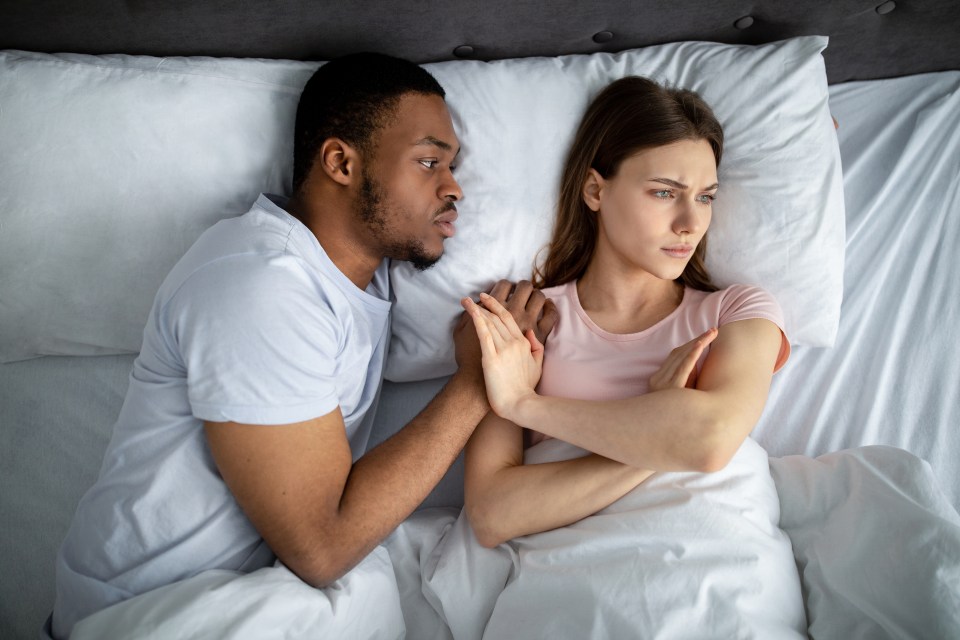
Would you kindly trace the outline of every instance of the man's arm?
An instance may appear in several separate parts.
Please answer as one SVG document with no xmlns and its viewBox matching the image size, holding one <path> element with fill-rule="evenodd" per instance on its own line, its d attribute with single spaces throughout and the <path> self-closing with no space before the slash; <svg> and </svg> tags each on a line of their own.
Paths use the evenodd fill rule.
<svg viewBox="0 0 960 640">
<path fill-rule="evenodd" d="M 240 506 L 279 559 L 307 583 L 322 588 L 350 570 L 419 505 L 451 465 L 475 427 L 488 410 L 481 378 L 456 373 L 432 402 L 410 424 L 351 465 L 351 453 L 339 409 L 321 417 L 297 424 L 264 426 L 206 422 L 205 431 L 217 467 Z"/>
<path fill-rule="evenodd" d="M 250 425 L 205 422 L 205 431 L 217 467 L 243 510 L 280 560 L 310 585 L 323 586 L 339 578 L 363 558 L 422 502 L 453 462 L 481 419 L 489 410 L 484 387 L 479 343 L 469 320 L 463 316 L 454 334 L 459 369 L 428 406 L 405 427 L 351 465 L 352 458 L 340 409 L 305 422 L 288 425 Z M 519 283 L 512 295 L 510 282 L 500 281 L 490 293 L 505 304 L 521 326 L 533 328 L 544 338 L 556 321 L 556 310 L 526 283 Z"/>
</svg>

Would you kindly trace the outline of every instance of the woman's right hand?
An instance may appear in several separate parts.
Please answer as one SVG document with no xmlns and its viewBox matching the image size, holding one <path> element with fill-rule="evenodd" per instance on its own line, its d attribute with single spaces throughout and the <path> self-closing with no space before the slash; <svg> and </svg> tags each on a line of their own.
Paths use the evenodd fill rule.
<svg viewBox="0 0 960 640">
<path fill-rule="evenodd" d="M 488 399 L 495 414 L 511 420 L 512 411 L 523 398 L 533 395 L 542 371 L 543 347 L 532 329 L 522 332 L 510 312 L 496 298 L 481 292 L 479 305 L 469 298 L 462 299 L 461 304 L 472 319 L 480 344 L 482 355 L 482 364 Z"/>
<path fill-rule="evenodd" d="M 672 350 L 670 354 L 660 368 L 649 380 L 649 391 L 657 391 L 674 388 L 695 388 L 697 377 L 696 363 L 705 349 L 717 336 L 719 331 L 715 328 L 711 328 L 692 340 Z"/>
</svg>

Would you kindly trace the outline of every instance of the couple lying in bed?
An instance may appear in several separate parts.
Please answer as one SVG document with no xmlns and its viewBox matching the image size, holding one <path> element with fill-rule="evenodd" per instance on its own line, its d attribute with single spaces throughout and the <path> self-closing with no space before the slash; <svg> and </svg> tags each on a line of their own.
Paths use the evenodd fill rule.
<svg viewBox="0 0 960 640">
<path fill-rule="evenodd" d="M 155 298 L 126 398 L 96 483 L 84 496 L 58 557 L 53 634 L 66 638 L 77 621 L 108 606 L 214 568 L 252 572 L 278 559 L 305 582 L 323 588 L 344 576 L 416 509 L 466 444 L 465 513 L 471 533 L 464 543 L 492 547 L 510 539 L 556 530 L 609 508 L 660 472 L 718 472 L 742 455 L 757 457 L 747 437 L 761 414 L 772 375 L 790 353 L 777 303 L 760 288 L 737 286 L 717 291 L 703 264 L 723 140 L 721 127 L 699 96 L 632 77 L 613 83 L 594 100 L 583 120 L 564 168 L 555 233 L 532 284 L 499 283 L 478 302 L 464 298 L 465 315 L 454 334 L 459 369 L 426 409 L 386 442 L 366 452 L 389 330 L 388 259 L 405 260 L 425 269 L 441 257 L 444 240 L 455 233 L 456 203 L 463 195 L 453 173 L 459 147 L 442 89 L 424 69 L 396 59 L 363 53 L 323 65 L 305 87 L 297 113 L 292 198 L 262 196 L 246 215 L 219 223 L 201 237 L 169 274 Z M 524 464 L 525 453 L 544 448 L 553 439 L 584 450 L 543 464 Z M 793 560 L 773 514 L 770 536 Z M 794 613 L 783 613 L 787 626 L 804 627 Z"/>
</svg>

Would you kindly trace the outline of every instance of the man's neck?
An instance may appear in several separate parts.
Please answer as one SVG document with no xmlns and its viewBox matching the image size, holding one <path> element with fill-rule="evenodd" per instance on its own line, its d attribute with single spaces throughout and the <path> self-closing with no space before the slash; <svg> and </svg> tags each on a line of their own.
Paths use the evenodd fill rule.
<svg viewBox="0 0 960 640">
<path fill-rule="evenodd" d="M 371 281 L 376 270 L 383 261 L 383 257 L 374 254 L 369 247 L 361 242 L 362 235 L 358 233 L 355 223 L 355 217 L 347 203 L 338 202 L 335 197 L 329 199 L 329 203 L 319 207 L 317 203 L 323 198 L 302 198 L 295 195 L 288 201 L 286 210 L 304 224 L 317 239 L 324 251 L 337 268 L 361 290 L 366 290 Z"/>
</svg>

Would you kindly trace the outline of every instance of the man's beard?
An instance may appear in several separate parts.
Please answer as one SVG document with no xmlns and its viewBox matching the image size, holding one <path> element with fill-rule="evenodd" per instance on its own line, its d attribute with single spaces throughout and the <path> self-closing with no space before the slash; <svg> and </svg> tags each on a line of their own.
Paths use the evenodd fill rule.
<svg viewBox="0 0 960 640">
<path fill-rule="evenodd" d="M 383 204 L 385 193 L 382 187 L 363 170 L 361 174 L 362 181 L 356 207 L 357 215 L 380 243 L 385 257 L 410 262 L 415 269 L 423 271 L 433 266 L 440 258 L 442 254 L 433 256 L 427 253 L 422 241 L 414 239 L 400 239 L 389 237 L 388 222 L 388 213 L 399 213 L 387 211 Z"/>
</svg>

